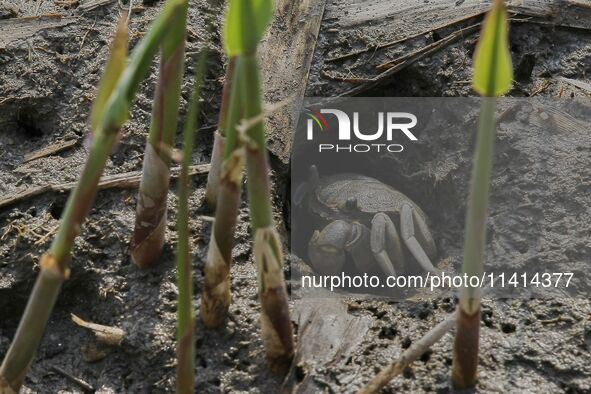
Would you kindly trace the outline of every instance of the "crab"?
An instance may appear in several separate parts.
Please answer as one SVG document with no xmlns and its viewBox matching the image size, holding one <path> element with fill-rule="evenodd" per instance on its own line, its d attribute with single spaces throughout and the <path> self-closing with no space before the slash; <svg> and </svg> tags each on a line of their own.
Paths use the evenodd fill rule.
<svg viewBox="0 0 591 394">
<path fill-rule="evenodd" d="M 359 272 L 377 271 L 392 276 L 409 272 L 410 268 L 403 247 L 405 247 L 424 271 L 439 272 L 430 261 L 436 256 L 436 247 L 431 233 L 427 225 L 426 215 L 409 197 L 374 178 L 354 173 L 344 173 L 321 177 L 313 164 L 309 171 L 309 179 L 296 190 L 295 200 L 298 205 L 305 205 L 326 226 L 321 230 L 315 230 L 308 244 L 308 252 L 312 267 L 316 271 L 322 274 L 342 274 L 348 255 Z"/>
</svg>

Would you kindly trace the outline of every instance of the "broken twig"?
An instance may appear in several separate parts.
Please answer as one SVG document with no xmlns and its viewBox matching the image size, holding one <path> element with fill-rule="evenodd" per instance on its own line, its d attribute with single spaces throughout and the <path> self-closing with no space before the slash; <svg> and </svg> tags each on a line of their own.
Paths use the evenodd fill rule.
<svg viewBox="0 0 591 394">
<path fill-rule="evenodd" d="M 87 0 L 89 1 L 85 1 L 81 2 L 77 9 L 78 12 L 83 13 L 88 11 L 93 10 L 99 7 L 108 5 L 116 1 L 114 0 Z"/>
<path fill-rule="evenodd" d="M 25 155 L 24 160 L 25 163 L 41 158 L 53 155 L 75 146 L 79 141 L 75 139 L 71 139 L 73 140 L 60 141 L 49 145 L 42 148 L 29 153 Z"/>
<path fill-rule="evenodd" d="M 450 34 L 444 38 L 417 50 L 393 60 L 383 63 L 377 66 L 378 69 L 389 69 L 395 67 L 399 64 L 410 60 L 415 61 L 424 56 L 431 53 L 436 50 L 453 43 L 460 38 L 477 30 L 481 26 L 481 22 L 473 25 L 460 29 Z"/>
<path fill-rule="evenodd" d="M 380 44 L 372 45 L 360 50 L 355 51 L 342 55 L 327 59 L 326 62 L 333 62 L 340 61 L 372 51 L 376 51 L 385 49 L 425 35 L 429 33 L 433 33 L 437 31 L 468 20 L 477 17 L 482 16 L 485 12 L 476 12 L 478 13 L 471 14 L 461 19 L 455 20 L 449 23 L 445 23 L 444 25 L 437 26 L 429 31 L 421 31 L 395 40 Z"/>
<path fill-rule="evenodd" d="M 64 192 L 72 190 L 75 186 L 77 182 L 69 182 L 58 184 L 50 184 L 28 188 L 22 191 L 10 194 L 0 198 L 0 209 L 14 204 L 21 201 L 37 196 L 46 192 Z M 123 188 L 133 188 L 137 187 L 141 178 L 141 171 L 134 171 L 108 176 L 103 176 L 98 184 L 98 189 Z M 209 164 L 202 164 L 189 167 L 189 176 L 208 174 L 209 169 Z M 175 178 L 179 176 L 180 172 L 180 167 L 171 168 L 171 177 Z"/>
<path fill-rule="evenodd" d="M 569 78 L 563 77 L 558 77 L 558 80 L 565 82 L 569 84 L 585 91 L 588 93 L 591 93 L 591 83 L 586 82 Z"/>
<path fill-rule="evenodd" d="M 85 381 L 79 378 L 72 375 L 61 368 L 53 365 L 52 370 L 54 371 L 65 377 L 71 381 L 77 384 L 81 387 L 86 391 L 94 392 L 95 391 L 94 387 Z"/>
<path fill-rule="evenodd" d="M 380 84 L 385 80 L 419 60 L 439 50 L 476 31 L 480 28 L 481 24 L 479 23 L 458 30 L 442 39 L 403 56 L 378 66 L 378 68 L 389 68 L 375 77 L 370 79 L 365 83 L 338 95 L 338 97 L 343 97 L 354 96 L 370 89 Z"/>
<path fill-rule="evenodd" d="M 0 21 L 0 29 L 3 33 L 0 37 L 0 49 L 4 49 L 9 45 L 19 40 L 30 38 L 40 31 L 47 29 L 63 27 L 76 22 L 78 18 L 74 17 L 65 17 L 60 14 L 46 14 L 48 15 L 43 15 L 9 19 Z"/>
</svg>

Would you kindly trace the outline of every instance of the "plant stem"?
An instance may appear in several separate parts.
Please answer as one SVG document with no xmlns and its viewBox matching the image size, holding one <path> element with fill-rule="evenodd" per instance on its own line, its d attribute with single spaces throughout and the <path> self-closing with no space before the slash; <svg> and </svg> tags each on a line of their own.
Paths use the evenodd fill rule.
<svg viewBox="0 0 591 394">
<path fill-rule="evenodd" d="M 470 186 L 471 185 L 466 222 L 464 249 L 463 272 L 468 277 L 481 277 L 483 270 L 483 264 L 486 233 L 486 225 L 496 126 L 494 117 L 496 100 L 495 96 L 506 94 L 512 87 L 513 71 L 508 39 L 508 19 L 503 0 L 494 0 L 491 9 L 486 15 L 481 34 L 474 56 L 473 65 L 473 88 L 483 96 L 481 106 L 477 139 Z M 467 286 L 461 289 L 451 377 L 452 385 L 457 389 L 472 389 L 476 386 L 479 346 L 481 289 Z"/>
<path fill-rule="evenodd" d="M 119 78 L 117 83 L 105 106 L 102 117 L 97 123 L 97 128 L 94 132 L 90 152 L 78 184 L 69 197 L 61 221 L 60 227 L 49 251 L 43 255 L 40 261 L 41 269 L 21 320 L 9 349 L 0 368 L 0 393 L 18 392 L 38 346 L 63 282 L 68 277 L 70 256 L 74 240 L 79 233 L 84 220 L 93 202 L 98 182 L 109 154 L 117 140 L 120 128 L 128 117 L 128 109 L 140 83 L 148 71 L 154 55 L 168 23 L 178 12 L 179 0 L 173 0 L 167 4 L 156 19 L 148 32 L 136 47 L 127 66 Z"/>
<path fill-rule="evenodd" d="M 194 310 L 192 302 L 193 273 L 191 264 L 192 260 L 189 242 L 189 211 L 188 202 L 190 191 L 189 167 L 191 163 L 196 126 L 200 107 L 199 103 L 201 86 L 207 57 L 206 49 L 200 56 L 195 77 L 193 91 L 186 120 L 184 133 L 183 152 L 179 181 L 177 223 L 177 274 L 178 292 L 177 327 L 177 393 L 194 394 Z"/>
<path fill-rule="evenodd" d="M 495 123 L 494 119 L 495 105 L 495 97 L 483 97 L 482 102 L 474 162 L 466 223 L 464 250 L 463 271 L 469 277 L 474 276 L 481 277 L 483 270 L 483 260 L 486 232 L 486 224 L 495 135 Z M 477 380 L 477 371 L 480 321 L 480 308 L 481 292 L 479 288 L 465 287 L 461 289 L 457 323 L 457 328 L 454 346 L 454 356 L 452 368 L 452 384 L 459 389 L 474 387 Z"/>
<path fill-rule="evenodd" d="M 0 393 L 5 394 L 18 392 L 43 335 L 46 323 L 50 317 L 52 309 L 59 294 L 64 278 L 59 272 L 49 269 L 42 268 L 39 274 L 20 323 L 12 343 L 0 369 Z"/>
<path fill-rule="evenodd" d="M 212 229 L 205 269 L 205 273 L 202 294 L 202 301 L 200 310 L 202 321 L 206 327 L 218 327 L 224 320 L 231 301 L 230 280 L 231 255 L 234 242 L 234 236 L 240 201 L 244 163 L 244 155 L 243 150 L 239 148 L 236 125 L 241 115 L 241 101 L 240 84 L 238 80 L 242 67 L 242 59 L 237 58 L 235 65 L 228 106 L 226 137 L 224 155 L 224 161 L 221 169 L 215 221 Z"/>
<path fill-rule="evenodd" d="M 146 145 L 141 181 L 139 187 L 135 226 L 131 244 L 131 256 L 135 264 L 142 268 L 150 267 L 158 260 L 164 246 L 167 214 L 167 199 L 170 175 L 170 164 L 169 149 L 173 144 L 178 121 L 178 110 L 182 78 L 184 67 L 184 54 L 188 1 L 184 1 L 182 11 L 171 24 L 161 45 L 161 58 L 158 83 L 155 94 L 150 131 Z"/>
<path fill-rule="evenodd" d="M 231 57 L 226 68 L 225 80 L 222 94 L 218 125 L 218 129 L 215 133 L 213 149 L 210 163 L 211 163 L 210 171 L 208 175 L 205 197 L 208 206 L 215 211 L 219 189 L 220 177 L 222 162 L 224 157 L 227 111 L 234 72 L 235 57 Z"/>
<path fill-rule="evenodd" d="M 454 343 L 452 369 L 452 374 L 451 378 L 453 387 L 460 390 L 473 388 L 477 382 L 477 371 L 479 350 L 480 308 L 474 313 L 468 314 L 459 306 L 457 313 L 456 335 Z"/>
<path fill-rule="evenodd" d="M 254 254 L 258 272 L 259 286 L 259 295 L 261 303 L 261 329 L 270 368 L 275 372 L 284 373 L 289 369 L 294 352 L 293 335 L 283 271 L 282 245 L 274 224 L 270 186 L 268 156 L 266 146 L 264 125 L 262 120 L 251 126 L 246 132 L 246 160 L 248 179 L 248 197 L 252 229 L 254 236 Z M 262 98 L 260 90 L 259 71 L 255 52 L 244 55 L 244 65 L 243 76 L 240 80 L 243 85 L 242 96 L 246 119 L 258 117 L 262 114 Z"/>
</svg>

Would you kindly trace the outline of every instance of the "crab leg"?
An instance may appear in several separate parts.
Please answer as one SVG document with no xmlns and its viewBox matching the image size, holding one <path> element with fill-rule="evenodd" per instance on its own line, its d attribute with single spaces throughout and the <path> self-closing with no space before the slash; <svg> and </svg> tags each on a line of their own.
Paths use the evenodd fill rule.
<svg viewBox="0 0 591 394">
<path fill-rule="evenodd" d="M 371 224 L 371 230 L 370 243 L 372 252 L 379 266 L 384 273 L 391 276 L 404 272 L 404 258 L 400 238 L 395 226 L 389 216 L 384 213 L 377 213 L 373 218 Z"/>
<path fill-rule="evenodd" d="M 372 267 L 371 260 L 372 253 L 370 249 L 370 230 L 364 225 L 358 222 L 349 223 L 351 230 L 351 236 L 346 245 L 347 250 L 350 254 L 356 268 L 361 272 L 366 272 Z"/>
<path fill-rule="evenodd" d="M 411 253 L 425 271 L 429 271 L 435 273 L 440 272 L 432 264 L 428 255 L 434 256 L 435 252 L 435 244 L 426 224 L 421 216 L 408 204 L 404 204 L 401 210 L 400 217 L 400 228 L 403 241 Z"/>
</svg>

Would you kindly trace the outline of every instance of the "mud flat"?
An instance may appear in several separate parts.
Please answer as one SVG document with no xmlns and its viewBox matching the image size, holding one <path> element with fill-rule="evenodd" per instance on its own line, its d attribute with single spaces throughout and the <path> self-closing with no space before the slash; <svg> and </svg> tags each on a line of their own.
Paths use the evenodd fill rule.
<svg viewBox="0 0 591 394">
<path fill-rule="evenodd" d="M 175 307 L 174 210 L 169 216 L 169 242 L 158 268 L 140 272 L 131 262 L 127 252 L 135 211 L 135 191 L 131 187 L 102 190 L 74 250 L 71 278 L 65 285 L 36 358 L 25 381 L 25 392 L 80 392 L 86 389 L 53 367 L 87 383 L 98 392 L 170 392 L 174 386 Z M 31 2 L 10 2 L 0 10 L 0 24 L 19 18 L 59 12 L 75 21 L 25 34 L 0 45 L 0 196 L 9 196 L 31 188 L 75 181 L 86 154 L 84 141 L 90 104 L 107 54 L 109 38 L 120 10 L 117 2 L 104 1 L 87 8 Z M 500 132 L 496 152 L 487 253 L 491 259 L 505 259 L 521 264 L 556 264 L 557 270 L 577 264 L 581 273 L 591 262 L 591 133 L 573 136 Z M 574 299 L 485 301 L 483 309 L 479 391 L 485 392 L 587 392 L 591 386 L 591 301 L 583 297 Z M 232 283 L 234 300 L 226 327 L 211 332 L 197 324 L 197 384 L 200 392 L 277 392 L 284 381 L 266 370 L 258 326 L 259 307 L 256 292 L 256 272 L 252 259 L 246 203 L 241 206 Z M 452 297 L 420 302 L 397 302 L 345 300 L 346 308 L 335 311 L 355 319 L 365 337 L 351 342 L 345 357 L 326 360 L 302 369 L 296 379 L 306 379 L 309 391 L 353 392 L 456 307 Z M 394 159 L 388 181 L 416 201 L 430 218 L 439 253 L 437 263 L 460 264 L 463 221 L 473 140 L 471 131 L 442 133 L 420 145 L 412 154 Z M 0 209 L 0 356 L 6 352 L 36 276 L 38 257 L 48 247 L 65 202 L 66 193 L 47 191 Z M 516 20 L 511 31 L 512 53 L 517 70 L 517 81 L 511 95 L 589 99 L 590 92 L 584 88 L 591 73 L 591 30 Z M 360 84 L 334 77 L 373 77 L 377 73 L 365 57 L 327 63 L 329 58 L 397 39 L 391 31 L 381 29 L 368 17 L 347 25 L 337 16 L 338 1 L 327 1 L 306 95 L 325 96 L 344 93 Z M 468 34 L 411 63 L 363 94 L 377 96 L 471 96 L 468 80 L 476 36 Z M 399 378 L 390 384 L 388 391 L 447 392 L 453 338 L 448 334 Z M 153 72 L 138 98 L 122 140 L 106 169 L 108 175 L 140 170 L 155 80 Z M 191 205 L 192 243 L 195 251 L 196 295 L 200 294 L 201 278 L 211 224 L 208 214 L 201 209 L 206 177 L 196 174 Z M 221 50 L 217 36 L 204 93 L 203 126 L 216 123 L 223 72 Z M 479 21 L 478 17 L 428 32 L 378 54 L 380 63 L 424 47 Z M 191 2 L 188 52 L 196 52 L 204 44 L 203 14 L 219 13 L 220 7 L 202 0 Z M 127 334 L 120 346 L 105 346 L 71 320 L 71 312 L 87 321 L 123 328 Z M 273 158 L 277 217 L 286 217 L 288 174 L 286 161 L 277 154 Z M 152 19 L 161 2 L 136 3 L 129 23 L 133 45 Z M 212 128 L 200 131 L 193 164 L 209 163 Z M 68 147 L 25 163 L 26 154 L 57 144 Z M 183 113 L 191 86 L 188 77 L 183 88 Z M 174 187 L 168 204 L 176 205 Z M 186 67 L 191 74 L 194 64 L 190 60 Z M 294 320 L 300 315 L 294 304 Z"/>
</svg>

